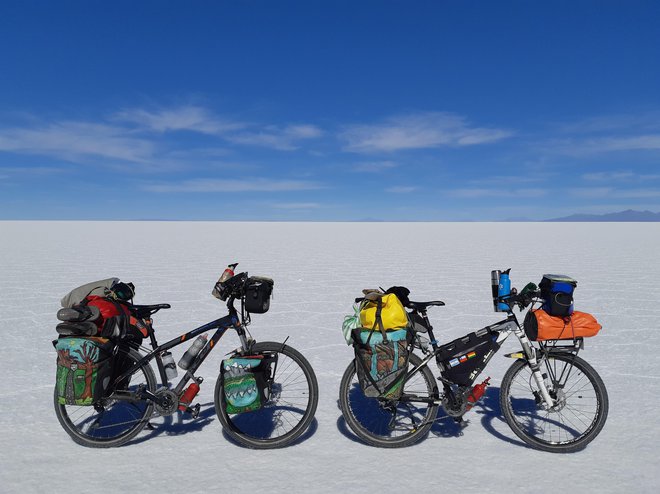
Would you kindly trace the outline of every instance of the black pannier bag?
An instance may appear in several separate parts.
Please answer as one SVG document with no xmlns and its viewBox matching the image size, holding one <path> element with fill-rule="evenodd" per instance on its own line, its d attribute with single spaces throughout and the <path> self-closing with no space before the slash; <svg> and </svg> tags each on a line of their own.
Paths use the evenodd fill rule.
<svg viewBox="0 0 660 494">
<path fill-rule="evenodd" d="M 453 341 L 440 347 L 438 355 L 445 369 L 442 374 L 447 380 L 462 386 L 469 386 L 483 370 L 490 359 L 498 349 L 500 345 L 496 341 L 498 335 L 485 328 Z"/>
<path fill-rule="evenodd" d="M 561 317 L 570 316 L 573 312 L 573 293 L 577 285 L 577 281 L 565 275 L 560 275 L 544 274 L 539 286 L 544 303 L 542 307 L 550 316 Z"/>
<path fill-rule="evenodd" d="M 265 313 L 269 310 L 270 304 L 270 298 L 273 290 L 274 282 L 272 279 L 263 277 L 249 277 L 246 282 L 245 288 L 244 303 L 245 310 L 250 313 L 259 314 Z"/>
</svg>

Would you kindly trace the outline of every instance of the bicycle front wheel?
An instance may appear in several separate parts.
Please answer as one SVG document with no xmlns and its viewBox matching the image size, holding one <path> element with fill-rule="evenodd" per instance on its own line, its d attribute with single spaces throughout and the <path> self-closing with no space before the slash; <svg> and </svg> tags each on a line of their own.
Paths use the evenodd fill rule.
<svg viewBox="0 0 660 494">
<path fill-rule="evenodd" d="M 107 448 L 122 445 L 136 436 L 147 424 L 153 412 L 153 402 L 138 398 L 137 390 L 147 390 L 152 392 L 156 391 L 156 379 L 150 366 L 146 364 L 138 368 L 128 378 L 117 384 L 117 389 L 108 396 L 93 405 L 87 406 L 68 405 L 58 403 L 57 388 L 54 395 L 55 412 L 60 424 L 76 443 L 84 446 L 96 448 Z M 117 356 L 123 360 L 122 366 L 128 367 L 135 364 L 142 358 L 141 354 L 132 349 L 119 349 Z"/>
<path fill-rule="evenodd" d="M 248 412 L 231 414 L 227 413 L 227 406 L 221 375 L 217 380 L 214 398 L 216 413 L 222 426 L 228 435 L 242 445 L 256 449 L 269 449 L 287 446 L 300 437 L 309 427 L 314 417 L 318 401 L 318 386 L 316 376 L 309 362 L 297 351 L 291 347 L 278 342 L 261 342 L 254 345 L 252 349 L 252 355 L 269 354 L 277 357 L 268 400 L 260 409 Z"/>
<path fill-rule="evenodd" d="M 531 446 L 544 451 L 568 453 L 582 449 L 598 435 L 604 426 L 608 412 L 608 395 L 602 379 L 588 363 L 579 357 L 571 355 L 551 355 L 541 363 L 541 371 L 548 386 L 548 390 L 555 403 L 551 409 L 544 409 L 541 396 L 529 366 L 523 359 L 514 362 L 503 378 L 500 393 L 500 405 L 507 423 L 518 437 Z"/>
<path fill-rule="evenodd" d="M 387 400 L 366 397 L 360 386 L 356 371 L 356 363 L 354 359 L 345 370 L 340 386 L 340 406 L 347 424 L 354 433 L 366 443 L 372 446 L 392 448 L 410 446 L 424 437 L 431 427 L 438 413 L 438 405 L 431 400 L 438 400 L 438 389 L 433 375 L 427 365 L 404 381 L 402 397 L 398 400 Z M 421 358 L 415 354 L 410 355 L 410 365 L 414 368 L 421 364 Z"/>
</svg>

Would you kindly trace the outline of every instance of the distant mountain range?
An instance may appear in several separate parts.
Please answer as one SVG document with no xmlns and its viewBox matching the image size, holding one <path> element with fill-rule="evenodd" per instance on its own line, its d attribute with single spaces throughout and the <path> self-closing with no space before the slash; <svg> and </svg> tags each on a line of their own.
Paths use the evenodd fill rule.
<svg viewBox="0 0 660 494">
<path fill-rule="evenodd" d="M 548 222 L 660 222 L 660 213 L 656 213 L 649 211 L 644 211 L 626 210 L 621 212 L 602 214 L 576 214 L 564 217 L 544 220 Z"/>
</svg>

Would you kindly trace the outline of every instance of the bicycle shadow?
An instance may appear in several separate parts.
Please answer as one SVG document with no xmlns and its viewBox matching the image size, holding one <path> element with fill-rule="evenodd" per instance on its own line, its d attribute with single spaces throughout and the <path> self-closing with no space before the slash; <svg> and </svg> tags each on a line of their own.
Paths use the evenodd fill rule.
<svg viewBox="0 0 660 494">
<path fill-rule="evenodd" d="M 318 428 L 318 422 L 316 418 L 313 418 L 310 424 L 305 432 L 293 442 L 287 445 L 286 448 L 297 445 L 307 440 L 313 436 L 316 432 Z M 230 436 L 229 436 L 223 427 L 222 432 L 225 439 L 237 446 L 246 449 L 252 449 L 236 441 Z"/>
<path fill-rule="evenodd" d="M 126 444 L 137 444 L 163 435 L 170 436 L 174 436 L 181 435 L 193 432 L 199 432 L 214 421 L 216 417 L 214 403 L 210 402 L 201 405 L 200 413 L 197 418 L 193 418 L 190 414 L 179 411 L 170 416 L 158 417 L 149 421 L 149 425 L 145 428 L 146 434 L 141 434 L 136 438 Z"/>
<path fill-rule="evenodd" d="M 490 434 L 503 441 L 511 444 L 533 450 L 530 446 L 518 439 L 514 439 L 497 430 L 494 424 L 498 422 L 504 425 L 508 428 L 509 426 L 503 417 L 500 405 L 500 387 L 489 386 L 480 400 L 467 415 L 468 420 L 470 414 L 474 414 L 481 415 L 481 424 Z"/>
<path fill-rule="evenodd" d="M 499 387 L 488 387 L 480 400 L 471 410 L 464 415 L 464 419 L 470 424 L 470 417 L 481 416 L 480 420 L 481 424 L 489 433 L 502 440 L 511 444 L 528 448 L 530 447 L 521 441 L 513 439 L 499 432 L 494 424 L 498 421 L 506 425 L 502 415 L 499 403 Z M 453 417 L 447 415 L 441 407 L 438 414 L 428 434 L 439 438 L 461 437 L 465 427 L 455 421 Z M 353 412 L 357 418 L 366 417 L 375 412 L 374 399 L 359 399 L 359 395 L 364 397 L 358 385 L 355 385 L 350 394 Z M 349 428 L 342 413 L 337 420 L 337 428 L 342 435 L 355 442 L 364 443 Z M 341 410 L 339 399 L 336 406 Z"/>
<path fill-rule="evenodd" d="M 152 420 L 146 429 L 147 433 L 141 434 L 137 437 L 126 444 L 138 444 L 142 442 L 147 441 L 159 436 L 176 436 L 200 431 L 216 420 L 215 406 L 213 402 L 202 404 L 198 417 L 194 418 L 190 415 L 186 413 L 178 411 L 173 415 L 162 417 L 158 417 L 159 422 Z M 298 444 L 308 439 L 315 433 L 318 428 L 318 423 L 315 417 L 306 431 L 289 446 Z M 267 435 L 267 431 L 269 422 L 267 417 L 262 414 L 255 422 L 261 424 L 261 433 Z M 221 427 L 223 436 L 232 443 L 245 448 L 247 447 L 237 442 L 227 434 L 225 430 Z M 246 414 L 238 419 L 250 420 L 256 414 L 253 412 L 250 414 Z M 270 416 L 272 420 L 273 415 L 271 411 Z M 269 409 L 263 409 L 264 412 Z"/>
</svg>

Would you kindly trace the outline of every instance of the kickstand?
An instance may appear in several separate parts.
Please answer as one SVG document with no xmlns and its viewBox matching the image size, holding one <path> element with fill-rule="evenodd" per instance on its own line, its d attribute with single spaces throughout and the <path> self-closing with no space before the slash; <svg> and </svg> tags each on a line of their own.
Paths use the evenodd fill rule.
<svg viewBox="0 0 660 494">
<path fill-rule="evenodd" d="M 469 421 L 464 420 L 462 415 L 459 417 L 454 417 L 454 421 L 458 424 L 461 429 L 462 429 L 466 428 L 469 424 Z"/>
</svg>

